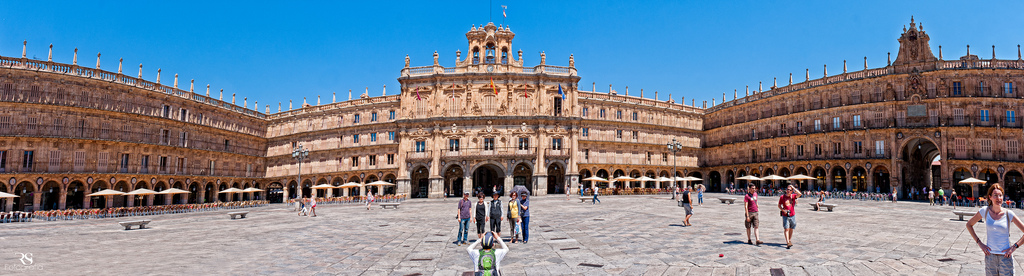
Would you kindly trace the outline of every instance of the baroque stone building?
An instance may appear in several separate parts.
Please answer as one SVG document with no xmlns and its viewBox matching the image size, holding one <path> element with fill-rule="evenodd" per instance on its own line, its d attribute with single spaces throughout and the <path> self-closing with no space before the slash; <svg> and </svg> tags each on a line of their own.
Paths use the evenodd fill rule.
<svg viewBox="0 0 1024 276">
<path fill-rule="evenodd" d="M 224 101 L 223 91 L 217 98 L 196 91 L 190 82 L 188 89 L 161 84 L 159 69 L 155 83 L 138 77 L 124 75 L 120 62 L 116 73 L 101 70 L 98 54 L 95 69 L 77 65 L 77 49 L 72 64 L 13 57 L 0 58 L 0 190 L 22 196 L 9 201 L 5 209 L 27 210 L 136 205 L 126 197 L 87 198 L 83 195 L 108 188 L 120 190 L 179 188 L 193 193 L 174 196 L 148 196 L 141 204 L 225 201 L 264 197 L 276 201 L 297 196 L 332 196 L 365 194 L 366 189 L 310 189 L 319 184 L 369 183 L 379 180 L 396 184 L 376 191 L 434 198 L 475 190 L 504 192 L 519 184 L 537 194 L 575 192 L 581 187 L 610 185 L 581 180 L 591 176 L 669 177 L 673 174 L 699 177 L 712 191 L 746 183 L 734 179 L 746 175 L 811 175 L 819 180 L 800 183 L 803 188 L 866 191 L 898 189 L 903 193 L 925 187 L 957 189 L 960 194 L 973 194 L 985 185 L 956 185 L 967 176 L 1007 184 L 1011 199 L 1021 198 L 1021 98 L 1015 84 L 1024 81 L 1024 60 L 982 59 L 970 53 L 953 61 L 934 56 L 923 28 L 912 22 L 901 36 L 896 60 L 880 68 L 848 72 L 812 80 L 759 90 L 717 105 L 676 103 L 672 98 L 616 91 L 581 90 L 573 56 L 566 66 L 548 65 L 545 54 L 529 67 L 520 50 L 513 52 L 514 33 L 507 27 L 491 24 L 470 28 L 465 57 L 457 50 L 454 66 L 444 67 L 435 51 L 431 65 L 412 67 L 408 55 L 398 78 L 400 95 L 369 96 L 369 88 L 361 96 L 322 104 L 321 99 L 274 113 L 250 109 L 247 99 Z M 268 192 L 227 196 L 216 192 L 228 188 L 265 188 Z M 298 144 L 311 151 L 300 168 L 291 154 Z M 614 183 L 614 186 L 662 188 L 670 183 Z M 683 147 L 674 153 L 665 146 L 675 138 Z"/>
</svg>

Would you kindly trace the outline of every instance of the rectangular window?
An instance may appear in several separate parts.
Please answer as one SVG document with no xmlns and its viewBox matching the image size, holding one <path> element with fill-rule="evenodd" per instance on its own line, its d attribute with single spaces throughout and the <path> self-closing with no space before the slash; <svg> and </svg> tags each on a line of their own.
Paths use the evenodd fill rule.
<svg viewBox="0 0 1024 276">
<path fill-rule="evenodd" d="M 1006 111 L 1006 119 L 1008 123 L 1015 123 L 1016 121 L 1015 111 L 1011 110 L 1007 110 L 1009 111 Z"/>
<path fill-rule="evenodd" d="M 161 144 L 169 145 L 170 144 L 169 137 L 169 130 L 163 129 L 161 130 L 160 143 Z"/>
<path fill-rule="evenodd" d="M 861 152 L 862 154 L 862 142 L 858 141 L 854 142 L 853 143 L 854 149 L 854 153 L 860 154 Z"/>
<path fill-rule="evenodd" d="M 48 161 L 49 161 L 48 168 L 49 171 L 54 172 L 59 170 L 61 163 L 61 155 L 59 150 L 51 150 L 50 153 Z"/>
<path fill-rule="evenodd" d="M 589 149 L 585 149 L 584 152 L 584 158 L 582 159 L 586 160 L 589 160 L 590 151 Z"/>
<path fill-rule="evenodd" d="M 389 111 L 389 120 L 395 120 L 396 116 L 396 112 L 392 110 L 393 111 Z"/>
<path fill-rule="evenodd" d="M 1020 141 L 1014 140 L 1007 140 L 1007 157 L 1011 160 L 1020 160 L 1019 151 L 1019 149 Z"/>
<path fill-rule="evenodd" d="M 159 168 L 160 173 L 166 173 L 167 171 L 168 161 L 166 156 L 160 156 L 159 158 L 158 156 Z"/>
<path fill-rule="evenodd" d="M 7 151 L 0 151 L 0 172 L 6 172 L 6 171 Z"/>
<path fill-rule="evenodd" d="M 1007 94 L 1012 94 L 1013 92 L 1013 83 L 1011 82 L 1004 82 L 1002 88 L 1003 88 L 1003 92 Z"/>
<path fill-rule="evenodd" d="M 622 112 L 621 110 L 617 110 L 616 113 L 616 119 L 618 120 L 622 120 Z"/>
<path fill-rule="evenodd" d="M 129 154 L 122 154 L 121 156 L 120 167 L 122 170 L 122 172 L 128 168 L 129 164 Z"/>
<path fill-rule="evenodd" d="M 415 151 L 418 152 L 425 152 L 425 141 L 417 141 L 415 144 Z"/>
<path fill-rule="evenodd" d="M 785 146 L 781 146 L 779 151 L 781 159 L 782 158 L 786 158 L 788 154 L 787 151 L 787 147 Z"/>
<path fill-rule="evenodd" d="M 23 163 L 22 168 L 29 170 L 33 169 L 34 157 L 34 151 L 24 151 L 23 154 Z"/>
<path fill-rule="evenodd" d="M 386 156 L 387 164 L 389 165 L 393 165 L 395 161 L 394 154 L 387 154 Z"/>
<path fill-rule="evenodd" d="M 801 132 L 803 132 L 804 131 L 802 127 L 802 121 L 797 121 L 796 124 L 796 131 Z"/>
<path fill-rule="evenodd" d="M 952 92 L 954 96 L 957 96 L 962 94 L 962 86 L 961 82 L 953 82 L 953 90 Z"/>
<path fill-rule="evenodd" d="M 180 136 L 179 146 L 184 147 L 188 147 L 188 133 L 186 132 L 182 132 L 181 131 Z"/>
<path fill-rule="evenodd" d="M 370 142 L 376 142 L 377 140 L 377 133 L 370 133 Z"/>
<path fill-rule="evenodd" d="M 635 140 L 633 141 L 638 140 L 638 131 L 632 131 L 632 139 Z"/>
<path fill-rule="evenodd" d="M 188 174 L 185 172 L 186 164 L 186 159 L 184 158 L 177 158 L 177 160 L 176 173 L 181 174 Z"/>
<path fill-rule="evenodd" d="M 633 112 L 632 115 L 632 120 L 634 121 L 638 121 L 638 112 Z"/>
<path fill-rule="evenodd" d="M 765 148 L 765 156 L 766 160 L 770 160 L 772 157 L 772 155 L 771 148 Z"/>
<path fill-rule="evenodd" d="M 143 155 L 145 156 L 141 156 L 140 163 L 140 171 L 143 173 L 148 173 L 148 164 L 149 156 L 147 155 Z"/>
<path fill-rule="evenodd" d="M 884 140 L 877 140 L 875 144 L 875 155 L 878 156 L 883 156 L 885 152 L 885 144 Z"/>
<path fill-rule="evenodd" d="M 979 139 L 980 143 L 981 152 L 986 153 L 991 153 L 992 151 L 992 140 L 990 139 Z"/>
<path fill-rule="evenodd" d="M 605 119 L 606 115 L 605 109 L 600 109 L 599 112 L 599 117 L 603 119 L 604 117 Z"/>
<path fill-rule="evenodd" d="M 518 149 L 521 150 L 528 150 L 529 148 L 529 138 L 527 137 L 521 137 L 520 139 L 519 137 Z"/>
<path fill-rule="evenodd" d="M 360 123 L 360 114 L 354 114 L 354 116 L 353 123 L 356 124 Z"/>
<path fill-rule="evenodd" d="M 616 139 L 617 139 L 621 140 L 622 138 L 622 132 L 624 131 L 620 130 L 616 130 Z"/>
<path fill-rule="evenodd" d="M 833 153 L 834 155 L 838 155 L 841 154 L 841 143 L 837 142 L 834 142 L 833 145 Z"/>
<path fill-rule="evenodd" d="M 351 156 L 351 161 L 352 167 L 358 167 L 359 165 L 359 157 L 357 156 L 353 156 L 352 158 Z"/>
<path fill-rule="evenodd" d="M 389 141 L 395 141 L 395 132 L 393 131 L 389 131 L 388 133 Z"/>
<path fill-rule="evenodd" d="M 460 149 L 460 140 L 458 139 L 449 139 L 449 151 L 459 151 Z"/>
<path fill-rule="evenodd" d="M 182 121 L 187 121 L 188 115 L 188 110 L 183 108 L 182 107 L 179 111 L 179 120 Z"/>
<path fill-rule="evenodd" d="M 581 117 L 587 117 L 588 115 L 588 109 L 589 108 L 585 107 L 583 109 L 582 107 Z"/>
<path fill-rule="evenodd" d="M 555 96 L 554 99 L 552 110 L 553 110 L 554 116 L 561 116 L 562 110 L 562 98 L 559 96 Z"/>
<path fill-rule="evenodd" d="M 582 128 L 582 136 L 585 137 L 589 137 L 589 128 Z"/>
<path fill-rule="evenodd" d="M 378 113 L 375 112 L 371 113 L 371 122 L 377 122 L 377 114 Z"/>
<path fill-rule="evenodd" d="M 225 140 L 224 143 L 224 151 L 230 151 L 230 140 Z"/>
<path fill-rule="evenodd" d="M 354 134 L 353 137 L 353 142 L 354 144 L 358 144 L 359 142 L 359 134 Z"/>
<path fill-rule="evenodd" d="M 552 138 L 552 149 L 555 150 L 561 150 L 562 148 L 562 138 Z"/>
<path fill-rule="evenodd" d="M 162 117 L 166 118 L 170 118 L 171 114 L 171 109 L 169 105 L 163 105 L 163 110 Z"/>
<path fill-rule="evenodd" d="M 494 149 L 495 144 L 494 143 L 494 138 L 484 138 L 484 142 L 483 147 L 484 145 L 484 150 L 491 151 L 495 150 Z"/>
<path fill-rule="evenodd" d="M 369 166 L 376 166 L 377 156 L 375 155 L 371 155 L 369 156 L 368 157 L 368 162 Z"/>
<path fill-rule="evenodd" d="M 840 118 L 841 117 L 833 117 L 833 129 L 836 130 L 841 129 Z"/>
<path fill-rule="evenodd" d="M 989 120 L 989 110 L 980 110 L 980 114 L 979 115 L 980 121 L 984 122 L 988 122 Z"/>
<path fill-rule="evenodd" d="M 821 129 L 821 121 L 818 119 L 817 118 L 814 122 L 814 130 L 816 131 L 820 131 Z"/>
<path fill-rule="evenodd" d="M 662 161 L 664 162 L 668 162 L 668 155 L 667 153 L 663 153 L 662 157 Z"/>
<path fill-rule="evenodd" d="M 802 145 L 797 145 L 797 155 L 799 156 L 803 156 L 804 154 L 804 146 Z"/>
<path fill-rule="evenodd" d="M 215 175 L 215 162 L 214 160 L 210 160 L 209 163 L 209 175 Z"/>
<path fill-rule="evenodd" d="M 855 127 L 859 128 L 861 125 L 861 115 L 855 115 L 854 114 L 852 124 L 853 122 L 853 127 Z"/>
<path fill-rule="evenodd" d="M 814 152 L 815 156 L 819 156 L 822 155 L 823 150 L 822 149 L 822 145 L 820 144 L 814 144 Z"/>
</svg>

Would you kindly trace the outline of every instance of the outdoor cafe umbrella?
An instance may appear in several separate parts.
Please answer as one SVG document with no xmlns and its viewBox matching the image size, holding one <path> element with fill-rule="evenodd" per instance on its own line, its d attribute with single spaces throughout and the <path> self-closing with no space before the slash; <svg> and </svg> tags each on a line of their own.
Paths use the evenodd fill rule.
<svg viewBox="0 0 1024 276">
<path fill-rule="evenodd" d="M 337 188 L 329 184 L 320 184 L 312 187 L 310 188 L 314 189 L 328 189 Z"/>
<path fill-rule="evenodd" d="M 395 184 L 383 181 L 377 181 L 366 184 L 364 185 L 368 186 L 394 186 Z"/>
<path fill-rule="evenodd" d="M 794 180 L 798 181 L 803 180 L 816 180 L 816 178 L 808 176 L 801 174 L 797 174 L 786 178 L 789 180 Z"/>
<path fill-rule="evenodd" d="M 774 181 L 779 180 L 788 180 L 784 177 L 772 174 L 761 179 L 763 180 L 767 180 L 772 181 L 772 184 L 774 184 Z"/>
<path fill-rule="evenodd" d="M 635 179 L 641 183 L 641 187 L 642 187 L 644 183 L 651 181 L 656 181 L 658 180 L 645 176 L 640 176 L 642 177 Z"/>
<path fill-rule="evenodd" d="M 337 187 L 338 188 L 352 188 L 361 187 L 364 185 L 357 183 L 353 182 L 349 182 Z"/>
<path fill-rule="evenodd" d="M 735 178 L 738 180 L 758 181 L 759 181 L 763 180 L 762 179 L 752 175 L 748 175 L 746 176 Z"/>
<path fill-rule="evenodd" d="M 601 182 L 605 182 L 605 183 L 609 182 L 608 180 L 600 177 L 595 176 L 591 176 L 582 180 L 583 181 L 588 181 Z"/>
<path fill-rule="evenodd" d="M 125 193 L 123 192 L 118 191 L 109 189 L 104 189 L 104 190 L 94 193 L 87 195 L 88 196 L 99 196 L 118 195 L 125 195 Z"/>
<path fill-rule="evenodd" d="M 628 176 L 623 175 L 615 178 L 611 180 L 617 182 L 627 182 L 626 185 L 628 189 L 629 183 L 627 183 L 633 181 L 637 180 Z"/>
<path fill-rule="evenodd" d="M 186 194 L 191 193 L 191 192 L 175 188 L 171 188 L 157 193 L 155 194 Z"/>
<path fill-rule="evenodd" d="M 978 179 L 976 178 L 971 177 L 960 181 L 959 182 L 959 183 L 966 184 L 982 184 L 987 183 L 987 181 Z"/>
<path fill-rule="evenodd" d="M 243 192 L 243 190 L 235 188 L 231 187 L 233 188 L 226 189 L 218 192 L 219 193 L 238 193 Z"/>
<path fill-rule="evenodd" d="M 0 192 L 0 198 L 14 198 L 19 197 L 19 196 L 3 192 Z"/>
<path fill-rule="evenodd" d="M 264 190 L 256 188 L 251 187 L 243 190 L 243 192 L 263 192 Z"/>
<path fill-rule="evenodd" d="M 156 194 L 158 193 L 155 191 L 144 188 L 141 188 L 134 190 L 124 194 L 126 195 L 135 195 L 142 196 Z"/>
</svg>

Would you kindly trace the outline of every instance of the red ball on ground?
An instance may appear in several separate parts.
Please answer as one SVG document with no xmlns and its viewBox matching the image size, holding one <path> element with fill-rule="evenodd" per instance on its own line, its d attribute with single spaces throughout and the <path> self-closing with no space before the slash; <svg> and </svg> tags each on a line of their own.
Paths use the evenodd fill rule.
<svg viewBox="0 0 1024 276">
<path fill-rule="evenodd" d="M 719 257 L 724 257 L 724 254 L 719 254 Z"/>
</svg>

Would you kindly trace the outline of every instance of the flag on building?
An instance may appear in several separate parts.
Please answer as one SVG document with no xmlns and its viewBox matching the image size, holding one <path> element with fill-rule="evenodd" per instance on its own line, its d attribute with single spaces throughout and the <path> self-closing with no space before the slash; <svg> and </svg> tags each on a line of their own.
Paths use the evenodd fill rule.
<svg viewBox="0 0 1024 276">
<path fill-rule="evenodd" d="M 561 96 L 564 101 L 565 99 L 565 95 L 560 84 L 558 86 L 558 92 Z"/>
<path fill-rule="evenodd" d="M 507 16 L 506 12 L 507 6 L 505 5 L 500 6 L 502 7 L 503 11 L 502 10 L 503 14 L 503 18 L 507 18 Z"/>
<path fill-rule="evenodd" d="M 490 85 L 495 95 L 497 96 L 498 94 L 496 87 L 493 82 L 493 78 L 490 78 Z"/>
<path fill-rule="evenodd" d="M 420 100 L 421 100 L 420 94 L 418 90 L 419 90 L 419 87 L 416 88 L 416 94 L 418 102 Z"/>
</svg>

